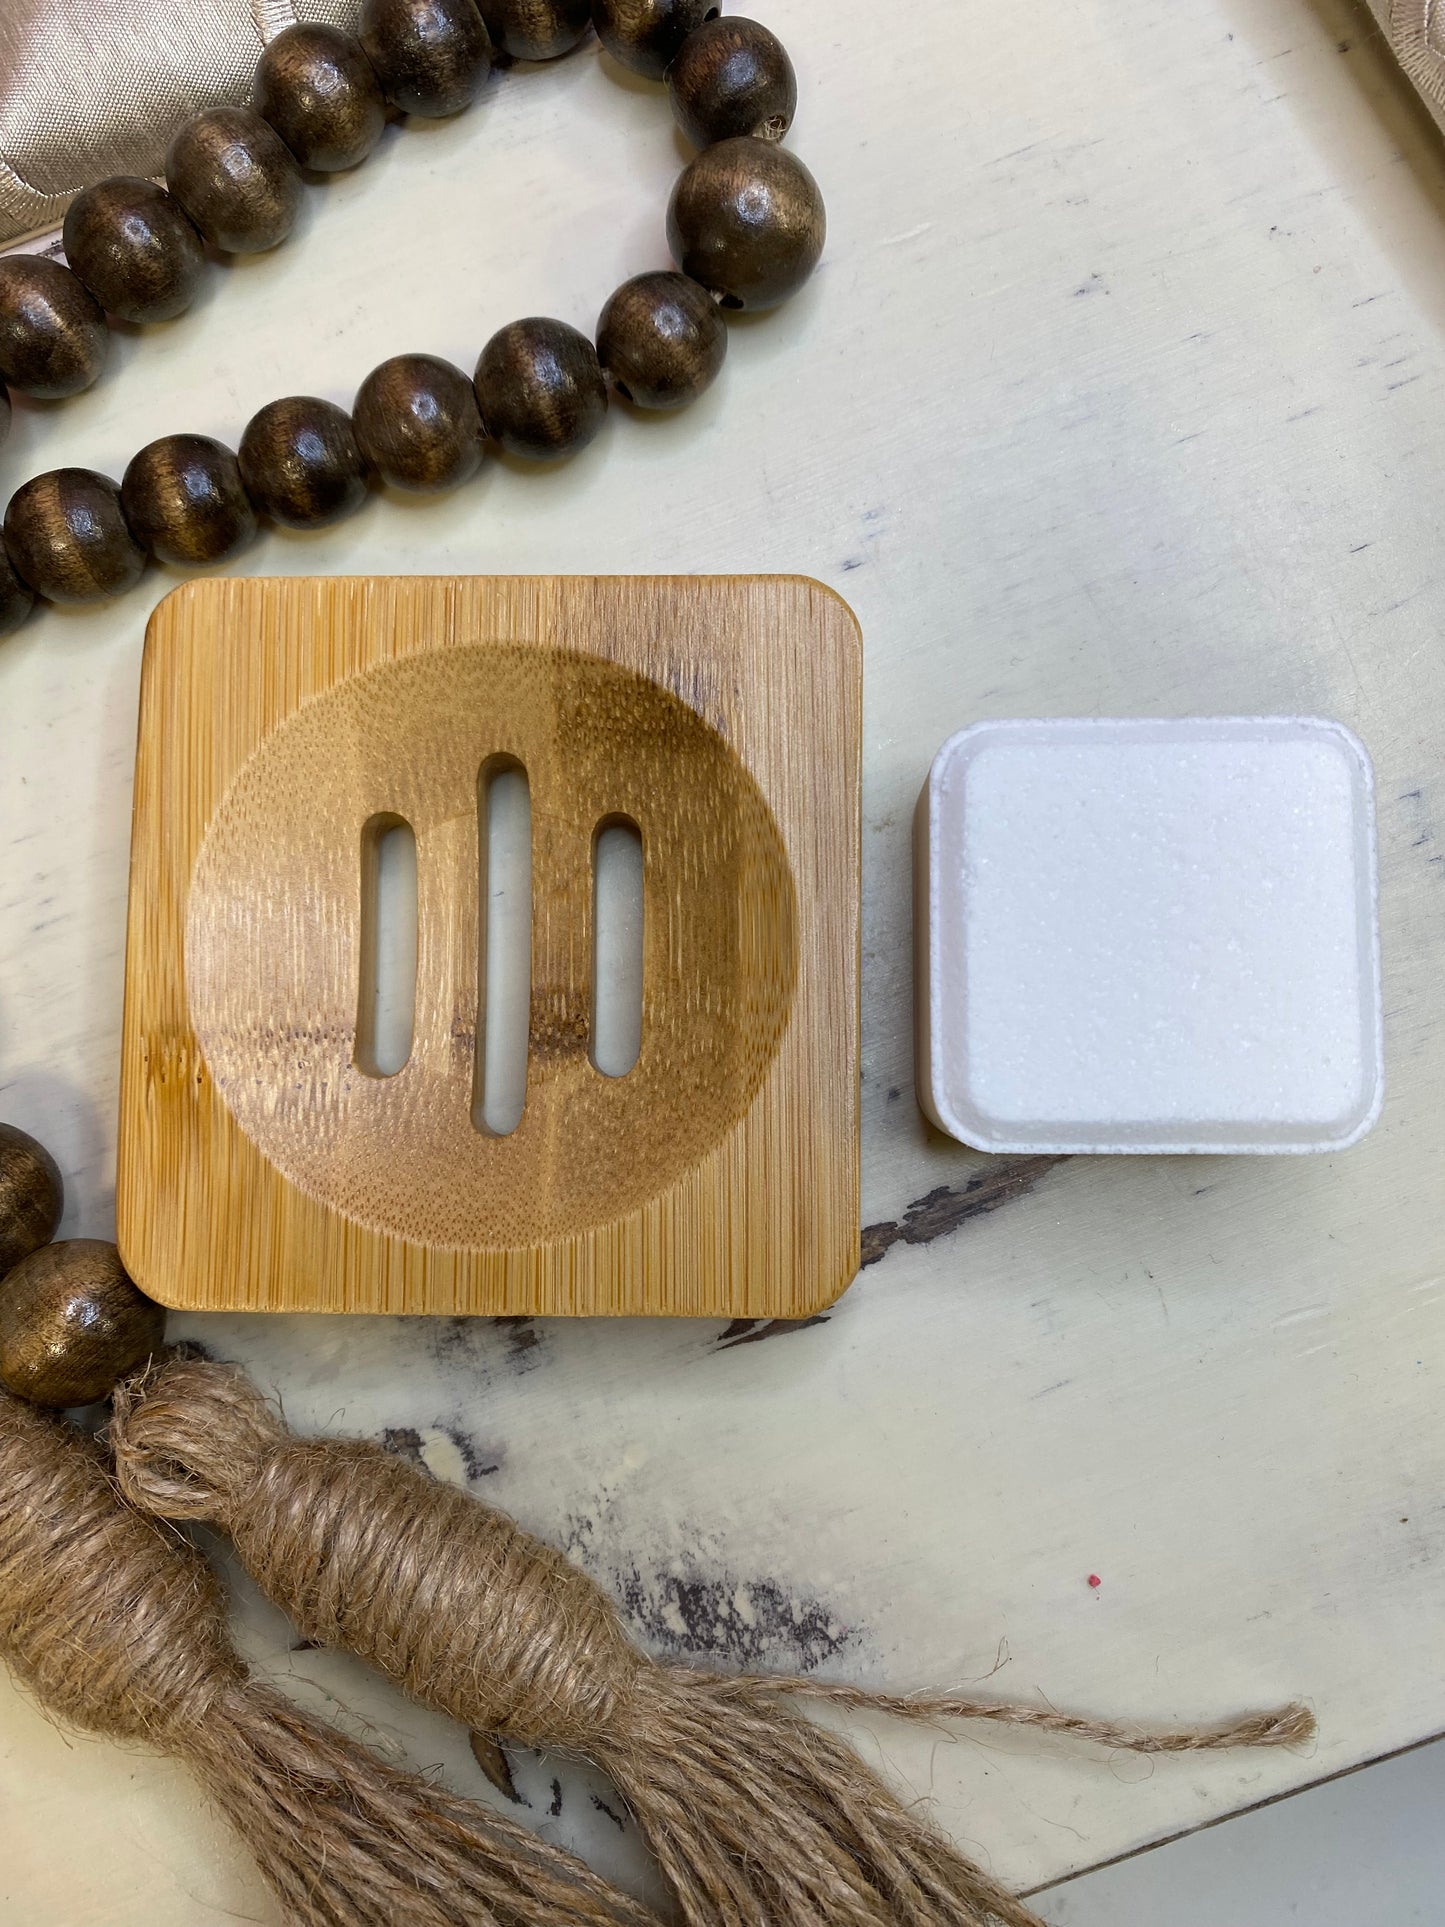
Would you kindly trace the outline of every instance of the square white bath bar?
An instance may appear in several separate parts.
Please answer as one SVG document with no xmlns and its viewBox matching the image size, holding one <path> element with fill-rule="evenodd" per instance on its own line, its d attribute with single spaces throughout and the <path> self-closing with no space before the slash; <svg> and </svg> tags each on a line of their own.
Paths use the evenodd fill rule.
<svg viewBox="0 0 1445 1927">
<path fill-rule="evenodd" d="M 942 1130 L 981 1150 L 1076 1153 L 1301 1153 L 1344 1149 L 1375 1122 L 1384 1092 L 1372 769 L 1359 739 L 1332 720 L 1288 718 L 1034 720 L 981 723 L 950 738 L 934 761 L 917 816 L 918 1091 L 925 1111 Z"/>
</svg>

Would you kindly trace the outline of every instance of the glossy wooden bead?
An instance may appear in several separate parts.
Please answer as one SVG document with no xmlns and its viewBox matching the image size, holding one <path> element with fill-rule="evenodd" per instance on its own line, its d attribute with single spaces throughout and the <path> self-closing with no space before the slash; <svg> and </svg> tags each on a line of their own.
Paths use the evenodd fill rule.
<svg viewBox="0 0 1445 1927">
<path fill-rule="evenodd" d="M 351 35 L 324 23 L 303 23 L 286 29 L 267 45 L 258 63 L 255 102 L 258 112 L 272 126 L 301 165 L 320 172 L 341 171 L 355 166 L 371 152 L 385 127 L 386 109 L 379 81 L 358 41 Z"/>
<path fill-rule="evenodd" d="M 722 367 L 727 347 L 727 327 L 713 297 L 687 275 L 650 271 L 625 282 L 609 300 L 598 322 L 597 345 L 602 367 L 619 393 L 642 408 L 668 410 L 686 406 L 709 387 Z"/>
<path fill-rule="evenodd" d="M 11 388 L 41 399 L 61 399 L 84 391 L 97 380 L 106 360 L 110 337 L 103 310 L 77 277 L 63 265 L 38 255 L 15 255 L 0 260 L 0 376 Z"/>
<path fill-rule="evenodd" d="M 46 1245 L 19 1262 L 0 1283 L 0 1380 L 12 1393 L 41 1405 L 55 1408 L 85 1406 L 106 1397 L 120 1379 L 143 1363 L 163 1342 L 165 1311 L 139 1291 L 126 1273 L 114 1244 L 86 1239 Z"/>
<path fill-rule="evenodd" d="M 63 1210 L 64 1190 L 61 1174 L 52 1157 L 38 1141 L 17 1127 L 0 1122 L 0 1277 L 54 1237 Z"/>
<path fill-rule="evenodd" d="M 268 251 L 288 237 L 295 223 L 303 195 L 303 177 L 292 154 L 271 125 L 248 107 L 218 106 L 196 115 L 182 125 L 172 141 L 165 160 L 168 190 L 206 240 L 222 251 L 241 254 Z"/>
<path fill-rule="evenodd" d="M 475 391 L 464 373 L 449 362 L 426 354 L 408 354 L 389 359 L 368 376 L 357 396 L 353 411 L 353 427 L 362 455 L 384 481 L 408 490 L 437 491 L 457 486 L 476 472 L 483 454 L 483 431 Z"/>
<path fill-rule="evenodd" d="M 739 15 L 710 20 L 687 37 L 667 73 L 667 84 L 675 118 L 684 135 L 699 148 L 734 137 L 751 135 L 764 140 L 779 141 L 792 123 L 797 101 L 796 75 L 785 47 L 765 26 Z"/>
<path fill-rule="evenodd" d="M 689 34 L 721 11 L 711 0 L 592 0 L 593 22 L 600 42 L 619 63 L 649 79 L 661 80 Z"/>
<path fill-rule="evenodd" d="M 485 431 L 511 453 L 531 460 L 552 461 L 574 453 L 590 442 L 600 430 L 608 408 L 606 385 L 593 343 L 566 323 L 545 317 L 531 317 L 504 326 L 488 342 L 479 361 L 474 383 Z"/>
<path fill-rule="evenodd" d="M 133 534 L 158 560 L 177 566 L 204 566 L 224 561 L 246 546 L 255 536 L 258 518 L 243 484 L 237 457 L 220 442 L 196 434 L 176 434 L 153 441 L 132 458 L 121 484 L 122 507 Z"/>
<path fill-rule="evenodd" d="M 316 397 L 288 397 L 272 402 L 258 412 L 246 428 L 239 450 L 239 464 L 244 487 L 258 511 L 285 526 L 301 529 L 326 527 L 358 509 L 367 494 L 366 468 L 348 414 L 330 402 Z"/>
<path fill-rule="evenodd" d="M 30 615 L 35 605 L 35 597 L 28 585 L 20 579 L 4 550 L 0 546 L 0 637 L 7 636 L 20 628 Z"/>
<path fill-rule="evenodd" d="M 493 42 L 515 60 L 546 61 L 567 53 L 584 38 L 591 20 L 591 0 L 480 0 L 481 11 Z"/>
<path fill-rule="evenodd" d="M 668 211 L 668 236 L 673 257 L 683 272 L 720 297 L 724 308 L 765 309 L 778 305 L 802 287 L 819 260 L 827 231 L 822 196 L 810 172 L 788 151 L 772 143 L 744 137 L 721 142 L 698 155 L 677 181 Z"/>
<path fill-rule="evenodd" d="M 82 191 L 70 205 L 64 220 L 63 241 L 70 267 L 106 311 L 131 323 L 154 323 L 176 318 L 193 303 L 205 264 L 200 235 L 177 203 L 165 189 L 145 179 L 116 175 Z"/>
<path fill-rule="evenodd" d="M 116 484 L 91 470 L 66 468 L 44 473 L 24 485 L 10 500 L 4 519 L 4 545 L 16 571 L 39 595 L 58 603 L 84 603 L 119 594 L 138 582 L 146 560 L 126 522 Z"/>
<path fill-rule="evenodd" d="M 360 41 L 387 98 L 401 112 L 431 117 L 451 117 L 467 108 L 483 88 L 491 68 L 492 48 L 489 33 L 474 0 L 364 0 L 359 31 Z"/>
</svg>

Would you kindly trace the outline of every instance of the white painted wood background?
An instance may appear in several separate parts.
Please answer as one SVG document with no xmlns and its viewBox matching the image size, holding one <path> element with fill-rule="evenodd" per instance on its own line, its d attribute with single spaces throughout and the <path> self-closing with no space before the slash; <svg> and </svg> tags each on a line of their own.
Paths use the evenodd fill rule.
<svg viewBox="0 0 1445 1927">
<path fill-rule="evenodd" d="M 735 328 L 725 378 L 691 416 L 652 422 L 623 416 L 565 473 L 492 472 L 445 505 L 383 500 L 321 537 L 269 536 L 243 565 L 254 572 L 804 570 L 842 589 L 866 631 L 864 1222 L 889 1225 L 939 1186 L 958 1192 L 988 1164 L 924 1130 L 910 1087 L 909 812 L 938 741 L 978 716 L 1321 710 L 1359 730 L 1379 770 L 1389 1097 L 1375 1135 L 1339 1159 L 1074 1161 L 928 1244 L 894 1243 L 822 1326 L 723 1350 L 717 1326 L 190 1320 L 215 1347 L 249 1362 L 305 1426 L 416 1432 L 420 1450 L 621 1585 L 654 1638 L 908 1687 L 978 1679 L 1007 1642 L 999 1690 L 1141 1719 L 1197 1719 L 1305 1694 L 1322 1726 L 1310 1752 L 1141 1763 L 1030 1737 L 864 1732 L 861 1745 L 1006 1878 L 1031 1886 L 1445 1728 L 1445 1496 L 1441 974 L 1445 872 L 1441 627 L 1445 604 L 1445 166 L 1435 137 L 1376 49 L 1366 15 L 1335 0 L 1082 0 L 1048 13 L 969 0 L 915 0 L 901 26 L 870 0 L 767 0 L 803 78 L 795 141 L 829 197 L 826 264 L 791 309 Z M 587 326 L 618 279 L 662 260 L 661 211 L 681 158 L 661 95 L 618 79 L 590 49 L 548 70 L 511 74 L 461 123 L 392 134 L 367 167 L 309 198 L 304 232 L 280 255 L 216 277 L 189 319 L 121 343 L 110 379 L 77 405 L 21 413 L 3 460 L 6 487 L 63 460 L 118 472 L 141 441 L 183 426 L 231 437 L 271 395 L 308 390 L 346 401 L 375 361 L 408 347 L 470 360 L 502 319 L 540 309 Z M 47 615 L 0 651 L 0 1112 L 49 1139 L 71 1177 L 68 1233 L 110 1231 L 130 777 L 141 632 L 164 577 L 101 615 Z M 0 1684 L 0 1918 L 165 1927 L 273 1917 L 254 1877 L 177 1768 L 57 1732 Z M 349 1663 L 291 1652 L 280 1621 L 248 1605 L 251 1647 L 313 1701 L 336 1696 L 388 1743 L 478 1786 L 461 1734 L 373 1689 Z M 560 1821 L 546 1816 L 553 1764 L 519 1761 L 536 1817 L 615 1860 L 626 1844 L 570 1775 Z"/>
</svg>

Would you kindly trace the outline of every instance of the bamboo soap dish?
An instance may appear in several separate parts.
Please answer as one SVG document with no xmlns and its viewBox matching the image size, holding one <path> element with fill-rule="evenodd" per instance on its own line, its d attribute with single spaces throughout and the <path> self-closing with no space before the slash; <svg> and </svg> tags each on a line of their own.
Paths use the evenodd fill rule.
<svg viewBox="0 0 1445 1927">
<path fill-rule="evenodd" d="M 746 578 L 377 578 L 196 581 L 162 602 L 148 629 L 142 683 L 130 888 L 117 1215 L 122 1258 L 144 1291 L 177 1309 L 469 1314 L 669 1314 L 761 1318 L 806 1316 L 839 1296 L 859 1264 L 860 636 L 846 604 L 808 579 Z M 492 771 L 525 770 L 531 807 L 531 952 L 525 1100 L 514 1130 L 490 1131 L 477 1111 L 485 1005 L 485 840 L 478 813 Z M 593 868 L 598 831 L 619 820 L 637 826 L 642 847 L 641 1042 L 631 1071 L 609 1077 L 593 1063 Z M 403 822 L 416 837 L 416 971 L 410 1057 L 383 1076 L 364 1051 L 378 835 Z"/>
</svg>

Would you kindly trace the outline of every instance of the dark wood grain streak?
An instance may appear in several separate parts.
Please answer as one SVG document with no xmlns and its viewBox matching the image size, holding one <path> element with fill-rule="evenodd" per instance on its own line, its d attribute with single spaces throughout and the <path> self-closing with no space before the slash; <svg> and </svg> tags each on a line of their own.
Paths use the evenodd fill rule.
<svg viewBox="0 0 1445 1927">
<path fill-rule="evenodd" d="M 876 1223 L 862 1228 L 860 1269 L 879 1262 L 895 1244 L 924 1245 L 951 1233 L 972 1218 L 994 1211 L 1030 1192 L 1052 1168 L 1069 1160 L 1057 1154 L 993 1160 L 962 1186 L 940 1186 L 909 1205 L 901 1219 Z"/>
<path fill-rule="evenodd" d="M 722 1351 L 801 1331 L 830 1322 L 829 1314 L 816 1314 L 802 1319 L 774 1319 L 762 1322 L 745 1319 L 733 1320 L 718 1338 L 714 1349 Z"/>
</svg>

